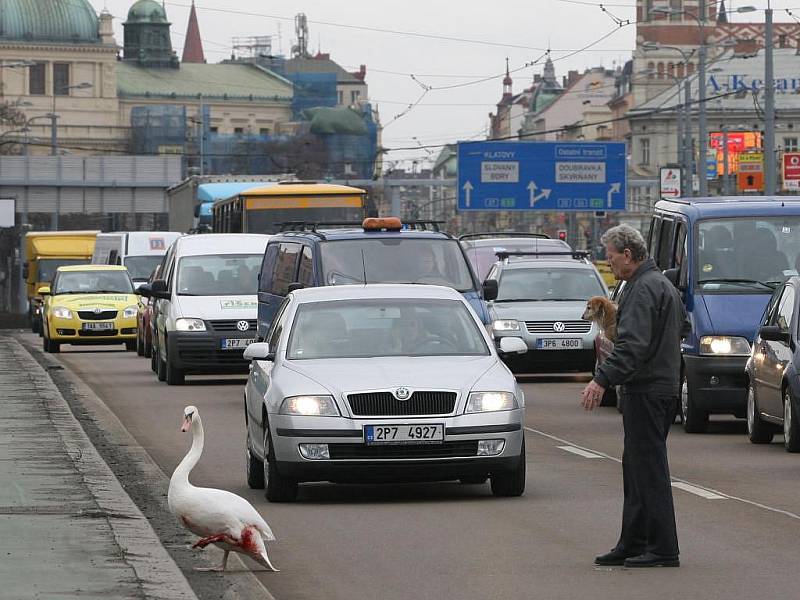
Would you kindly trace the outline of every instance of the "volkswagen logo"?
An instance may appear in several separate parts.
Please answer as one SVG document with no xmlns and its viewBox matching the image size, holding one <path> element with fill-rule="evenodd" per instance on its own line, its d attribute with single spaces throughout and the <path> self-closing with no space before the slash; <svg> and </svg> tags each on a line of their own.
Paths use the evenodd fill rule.
<svg viewBox="0 0 800 600">
<path fill-rule="evenodd" d="M 563 333 L 565 330 L 565 324 L 562 322 L 558 321 L 553 324 L 553 330 L 558 333 Z"/>
<path fill-rule="evenodd" d="M 244 320 L 241 320 L 236 323 L 236 329 L 243 332 L 248 330 L 250 326 L 249 325 L 248 321 Z"/>
<path fill-rule="evenodd" d="M 397 399 L 403 401 L 408 399 L 411 395 L 411 390 L 406 387 L 400 387 L 395 390 L 394 394 Z"/>
</svg>

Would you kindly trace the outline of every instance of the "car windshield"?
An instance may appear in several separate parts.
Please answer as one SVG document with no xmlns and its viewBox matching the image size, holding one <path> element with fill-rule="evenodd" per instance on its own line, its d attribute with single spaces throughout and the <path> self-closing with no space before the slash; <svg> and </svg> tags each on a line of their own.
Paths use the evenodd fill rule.
<svg viewBox="0 0 800 600">
<path fill-rule="evenodd" d="M 258 254 L 240 255 L 211 255 L 187 256 L 180 259 L 178 268 L 177 289 L 178 295 L 204 296 L 225 295 L 253 295 L 257 293 L 257 276 L 260 268 L 263 255 Z"/>
<path fill-rule="evenodd" d="M 88 259 L 43 259 L 38 261 L 38 271 L 36 276 L 37 282 L 51 282 L 58 267 L 76 265 L 87 264 L 91 261 Z"/>
<path fill-rule="evenodd" d="M 789 276 L 797 274 L 800 266 L 800 215 L 772 217 L 710 219 L 699 222 L 697 281 L 703 292 L 738 293 L 769 293 Z"/>
<path fill-rule="evenodd" d="M 124 266 L 128 269 L 131 279 L 138 280 L 147 280 L 150 276 L 153 270 L 161 261 L 164 256 L 156 255 L 147 255 L 145 256 L 130 256 L 125 259 Z"/>
<path fill-rule="evenodd" d="M 368 283 L 408 283 L 442 285 L 463 292 L 475 289 L 469 269 L 458 242 L 452 239 L 436 238 L 423 239 L 394 237 L 390 238 L 341 240 L 325 242 L 321 246 L 321 252 L 324 280 L 327 285 L 338 285 Z"/>
<path fill-rule="evenodd" d="M 100 293 L 111 293 L 128 294 L 133 293 L 133 286 L 127 272 L 123 270 L 89 270 L 85 271 L 63 271 L 58 273 L 52 295 L 67 294 Z"/>
<path fill-rule="evenodd" d="M 289 340 L 287 357 L 292 360 L 405 356 L 464 356 L 489 355 L 489 350 L 479 328 L 463 302 L 457 300 L 415 299 L 372 299 L 319 302 L 302 304 L 295 315 Z"/>
<path fill-rule="evenodd" d="M 503 270 L 498 283 L 498 296 L 495 302 L 534 301 L 584 301 L 593 296 L 602 296 L 606 294 L 599 279 L 594 270 L 587 268 L 510 268 Z"/>
<path fill-rule="evenodd" d="M 507 251 L 511 252 L 528 251 L 571 251 L 572 249 L 567 243 L 560 240 L 530 238 L 518 239 L 498 239 L 489 244 L 484 240 L 462 242 L 469 260 L 481 281 L 485 279 L 494 264 L 498 260 L 497 252 Z"/>
</svg>

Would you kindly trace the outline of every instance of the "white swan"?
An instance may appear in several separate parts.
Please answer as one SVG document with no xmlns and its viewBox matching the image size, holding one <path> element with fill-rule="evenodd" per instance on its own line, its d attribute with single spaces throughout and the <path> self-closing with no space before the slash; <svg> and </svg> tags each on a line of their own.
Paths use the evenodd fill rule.
<svg viewBox="0 0 800 600">
<path fill-rule="evenodd" d="M 191 429 L 193 437 L 191 449 L 175 470 L 171 478 L 168 493 L 169 510 L 175 515 L 186 529 L 201 537 L 192 547 L 201 549 L 212 543 L 223 549 L 224 554 L 221 566 L 203 570 L 225 570 L 229 552 L 238 552 L 246 555 L 273 571 L 279 571 L 270 562 L 264 542 L 276 540 L 268 524 L 248 501 L 237 495 L 224 490 L 195 487 L 189 483 L 188 476 L 202 454 L 204 442 L 204 433 L 198 410 L 195 406 L 187 406 L 184 410 L 184 420 L 180 431 L 185 432 Z"/>
</svg>

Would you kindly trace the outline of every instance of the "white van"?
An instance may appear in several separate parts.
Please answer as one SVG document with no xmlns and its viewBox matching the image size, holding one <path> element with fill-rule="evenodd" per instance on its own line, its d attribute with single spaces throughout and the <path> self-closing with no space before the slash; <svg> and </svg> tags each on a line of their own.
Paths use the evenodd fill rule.
<svg viewBox="0 0 800 600">
<path fill-rule="evenodd" d="M 249 363 L 243 356 L 243 351 L 256 337 L 258 275 L 269 236 L 258 234 L 199 234 L 180 237 L 170 247 L 164 259 L 161 278 L 139 289 L 142 294 L 156 298 L 153 349 L 159 379 L 171 385 L 182 385 L 186 374 L 247 373 Z"/>
<path fill-rule="evenodd" d="M 98 234 L 92 259 L 92 264 L 108 264 L 125 266 L 128 270 L 131 278 L 136 285 L 146 282 L 156 265 L 160 263 L 162 258 L 172 242 L 183 234 L 178 232 L 152 231 L 137 231 L 133 232 L 115 232 Z"/>
</svg>

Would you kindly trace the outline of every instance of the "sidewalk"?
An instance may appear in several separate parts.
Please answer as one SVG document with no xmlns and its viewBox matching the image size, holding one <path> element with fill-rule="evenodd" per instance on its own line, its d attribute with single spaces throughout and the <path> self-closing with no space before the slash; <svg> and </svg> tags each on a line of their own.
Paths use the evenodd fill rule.
<svg viewBox="0 0 800 600">
<path fill-rule="evenodd" d="M 107 465 L 97 453 L 47 373 L 14 338 L 0 333 L 0 598 L 14 600 L 91 597 L 112 600 L 132 599 L 141 600 L 197 600 L 180 570 L 165 550 L 147 520 L 124 491 Z"/>
</svg>

